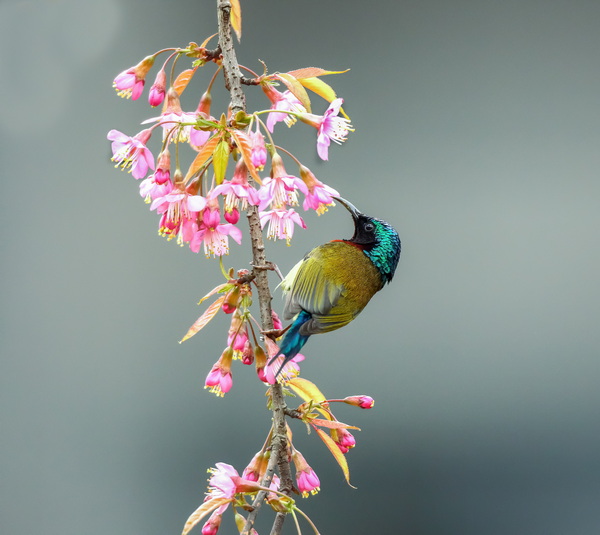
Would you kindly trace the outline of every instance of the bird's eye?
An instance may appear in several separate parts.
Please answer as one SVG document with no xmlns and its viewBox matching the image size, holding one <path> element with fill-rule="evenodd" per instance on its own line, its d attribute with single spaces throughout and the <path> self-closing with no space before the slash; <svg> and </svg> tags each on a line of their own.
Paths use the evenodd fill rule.
<svg viewBox="0 0 600 535">
<path fill-rule="evenodd" d="M 368 232 L 372 232 L 374 229 L 374 225 L 371 223 L 366 223 L 364 227 L 364 230 Z"/>
</svg>

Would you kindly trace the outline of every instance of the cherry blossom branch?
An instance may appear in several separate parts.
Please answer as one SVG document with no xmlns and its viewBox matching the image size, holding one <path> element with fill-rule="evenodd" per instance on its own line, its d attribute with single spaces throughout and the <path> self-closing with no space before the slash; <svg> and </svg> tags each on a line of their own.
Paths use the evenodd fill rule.
<svg viewBox="0 0 600 535">
<path fill-rule="evenodd" d="M 271 386 L 271 406 L 273 413 L 273 429 L 271 445 L 271 454 L 266 473 L 261 485 L 268 488 L 277 466 L 281 478 L 280 491 L 288 495 L 293 491 L 291 468 L 287 458 L 287 433 L 285 415 L 286 406 L 282 386 L 276 384 Z M 241 84 L 249 82 L 242 76 L 234 49 L 230 23 L 231 7 L 229 0 L 217 0 L 219 40 L 219 44 L 223 57 L 222 62 L 226 86 L 231 96 L 231 111 L 232 115 L 245 110 L 245 96 Z M 272 298 L 268 280 L 268 273 L 262 266 L 268 265 L 257 206 L 250 206 L 247 214 L 249 225 L 254 267 L 252 273 L 257 290 L 263 332 L 273 330 L 273 324 L 271 304 Z M 250 534 L 257 515 L 266 495 L 266 491 L 259 491 L 252 505 L 253 509 L 248 516 L 242 535 Z M 278 512 L 271 533 L 275 535 L 280 533 L 286 515 Z"/>
</svg>

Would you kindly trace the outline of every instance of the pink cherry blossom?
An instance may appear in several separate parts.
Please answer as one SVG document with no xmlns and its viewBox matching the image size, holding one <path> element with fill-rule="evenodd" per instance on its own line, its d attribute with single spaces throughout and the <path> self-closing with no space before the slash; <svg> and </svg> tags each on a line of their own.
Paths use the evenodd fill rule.
<svg viewBox="0 0 600 535">
<path fill-rule="evenodd" d="M 328 151 L 331 140 L 339 144 L 347 140 L 348 131 L 354 131 L 349 120 L 338 116 L 343 100 L 340 98 L 333 100 L 323 116 L 319 116 L 308 113 L 301 113 L 299 117 L 301 121 L 311 125 L 318 129 L 317 146 L 317 151 L 322 160 L 328 160 Z"/>
<path fill-rule="evenodd" d="M 241 243 L 242 233 L 240 229 L 231 223 L 220 224 L 220 214 L 218 209 L 206 208 L 203 213 L 201 222 L 190 243 L 191 250 L 195 252 L 199 252 L 201 243 L 204 243 L 204 252 L 207 257 L 214 256 L 222 256 L 229 253 L 229 246 L 228 237 L 230 236 L 239 244 Z"/>
<path fill-rule="evenodd" d="M 141 96 L 145 82 L 145 77 L 152 66 L 154 62 L 154 56 L 148 56 L 137 65 L 119 74 L 113 81 L 113 86 L 116 90 L 118 95 L 124 98 L 130 98 L 134 101 Z"/>
<path fill-rule="evenodd" d="M 163 127 L 163 141 L 174 142 L 188 142 L 193 123 L 195 123 L 197 114 L 184 111 L 182 110 L 178 93 L 172 86 L 166 93 L 166 103 L 160 116 L 148 119 L 141 123 L 144 124 L 155 123 Z"/>
<path fill-rule="evenodd" d="M 154 158 L 151 152 L 146 145 L 152 134 L 152 129 L 146 129 L 136 134 L 133 138 L 113 129 L 108 133 L 107 138 L 112 142 L 111 146 L 113 154 L 112 160 L 116 163 L 116 167 L 120 166 L 124 169 L 130 168 L 133 177 L 137 179 L 144 178 L 149 168 L 154 170 Z"/>
<path fill-rule="evenodd" d="M 318 476 L 308 464 L 306 460 L 302 454 L 292 446 L 292 459 L 294 463 L 296 474 L 297 487 L 303 497 L 307 497 L 309 494 L 316 494 L 320 489 L 320 482 Z"/>
<path fill-rule="evenodd" d="M 256 131 L 250 131 L 249 135 L 251 143 L 251 159 L 252 163 L 256 169 L 261 170 L 263 169 L 266 163 L 267 159 L 267 151 L 265 143 L 265 139 L 263 135 L 258 130 Z"/>
<path fill-rule="evenodd" d="M 231 212 L 239 206 L 242 210 L 246 210 L 249 205 L 258 205 L 260 201 L 258 194 L 254 187 L 249 184 L 247 180 L 248 172 L 242 158 L 237 164 L 231 181 L 225 181 L 220 185 L 215 187 L 209 195 L 209 199 L 215 199 L 220 195 L 224 195 L 224 209 L 226 214 Z M 235 221 L 229 221 L 231 224 Z"/>
<path fill-rule="evenodd" d="M 231 365 L 233 357 L 233 350 L 228 346 L 223 352 L 218 361 L 214 364 L 206 378 L 204 388 L 208 388 L 210 392 L 222 397 L 232 388 L 232 382 Z"/>
<path fill-rule="evenodd" d="M 277 381 L 276 374 L 280 368 L 284 359 L 283 355 L 278 356 L 275 360 L 271 361 L 278 352 L 280 348 L 273 342 L 268 337 L 265 341 L 269 355 L 269 359 L 262 368 L 257 366 L 257 372 L 260 380 L 268 384 L 276 384 Z M 279 375 L 279 378 L 284 381 L 290 379 L 299 375 L 300 369 L 298 363 L 303 361 L 305 357 L 299 353 L 291 360 L 286 364 Z"/>
<path fill-rule="evenodd" d="M 327 207 L 333 205 L 334 203 L 332 196 L 339 196 L 339 193 L 334 189 L 326 185 L 316 178 L 314 174 L 306 167 L 301 164 L 300 171 L 300 176 L 308 188 L 303 205 L 304 210 L 314 209 L 319 215 L 327 211 Z"/>
<path fill-rule="evenodd" d="M 206 205 L 206 199 L 199 195 L 192 195 L 186 191 L 179 182 L 171 191 L 165 195 L 154 199 L 150 207 L 151 210 L 155 210 L 162 215 L 159 227 L 159 234 L 170 239 L 177 236 L 177 241 L 180 245 L 191 241 L 196 227 L 196 220 L 200 211 L 202 211 Z"/>
<path fill-rule="evenodd" d="M 267 206 L 271 206 L 276 209 L 283 208 L 287 205 L 294 206 L 298 204 L 297 189 L 306 195 L 308 193 L 308 189 L 304 181 L 297 177 L 288 174 L 284 166 L 283 161 L 276 152 L 272 157 L 272 161 L 271 176 L 263 180 L 263 184 L 259 190 L 258 195 L 260 199 L 260 204 L 259 209 L 264 210 Z"/>
<path fill-rule="evenodd" d="M 338 429 L 332 429 L 331 434 L 332 438 L 337 445 L 341 452 L 345 454 L 352 448 L 356 446 L 356 441 L 353 435 L 346 429 L 342 428 Z"/>
<path fill-rule="evenodd" d="M 166 196 L 173 188 L 173 184 L 170 179 L 170 153 L 166 148 L 158 156 L 155 173 L 142 181 L 140 184 L 140 194 L 146 203 L 149 203 L 156 198 Z"/>
<path fill-rule="evenodd" d="M 306 229 L 306 225 L 298 213 L 292 209 L 287 210 L 283 209 L 275 209 L 270 211 L 260 212 L 260 218 L 261 226 L 264 228 L 267 223 L 269 224 L 267 235 L 268 239 L 285 239 L 289 246 L 294 230 L 294 224 Z"/>
<path fill-rule="evenodd" d="M 290 111 L 297 113 L 305 113 L 306 109 L 298 99 L 287 89 L 283 94 L 277 90 L 272 86 L 268 84 L 263 84 L 262 88 L 272 104 L 271 109 L 276 111 L 270 112 L 266 124 L 269 131 L 273 132 L 274 127 L 277 122 L 285 121 L 288 127 L 292 126 L 297 120 L 295 116 L 284 112 Z"/>
</svg>

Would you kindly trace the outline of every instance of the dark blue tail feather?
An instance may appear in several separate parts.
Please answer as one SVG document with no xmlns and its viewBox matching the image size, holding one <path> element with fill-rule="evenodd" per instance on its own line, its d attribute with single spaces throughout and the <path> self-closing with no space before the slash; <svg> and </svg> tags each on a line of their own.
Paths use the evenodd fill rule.
<svg viewBox="0 0 600 535">
<path fill-rule="evenodd" d="M 310 335 L 303 335 L 299 333 L 299 331 L 303 324 L 310 320 L 312 316 L 309 312 L 302 310 L 297 316 L 286 333 L 280 345 L 279 352 L 271 360 L 269 364 L 274 360 L 281 355 L 285 357 L 283 362 L 276 374 L 275 377 L 279 375 L 286 364 L 298 354 L 308 339 Z"/>
</svg>

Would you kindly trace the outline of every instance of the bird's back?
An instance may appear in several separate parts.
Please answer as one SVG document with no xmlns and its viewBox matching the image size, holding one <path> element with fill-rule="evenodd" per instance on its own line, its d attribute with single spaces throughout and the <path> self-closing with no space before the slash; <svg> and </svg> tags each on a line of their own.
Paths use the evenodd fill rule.
<svg viewBox="0 0 600 535">
<path fill-rule="evenodd" d="M 354 319 L 367 304 L 373 295 L 383 287 L 381 274 L 371 261 L 359 247 L 346 241 L 333 241 L 315 248 L 291 271 L 282 284 L 283 288 L 287 293 L 285 312 L 286 319 L 290 319 L 303 310 L 309 312 L 313 317 L 301 327 L 300 334 L 307 335 L 328 332 L 342 327 Z"/>
</svg>

